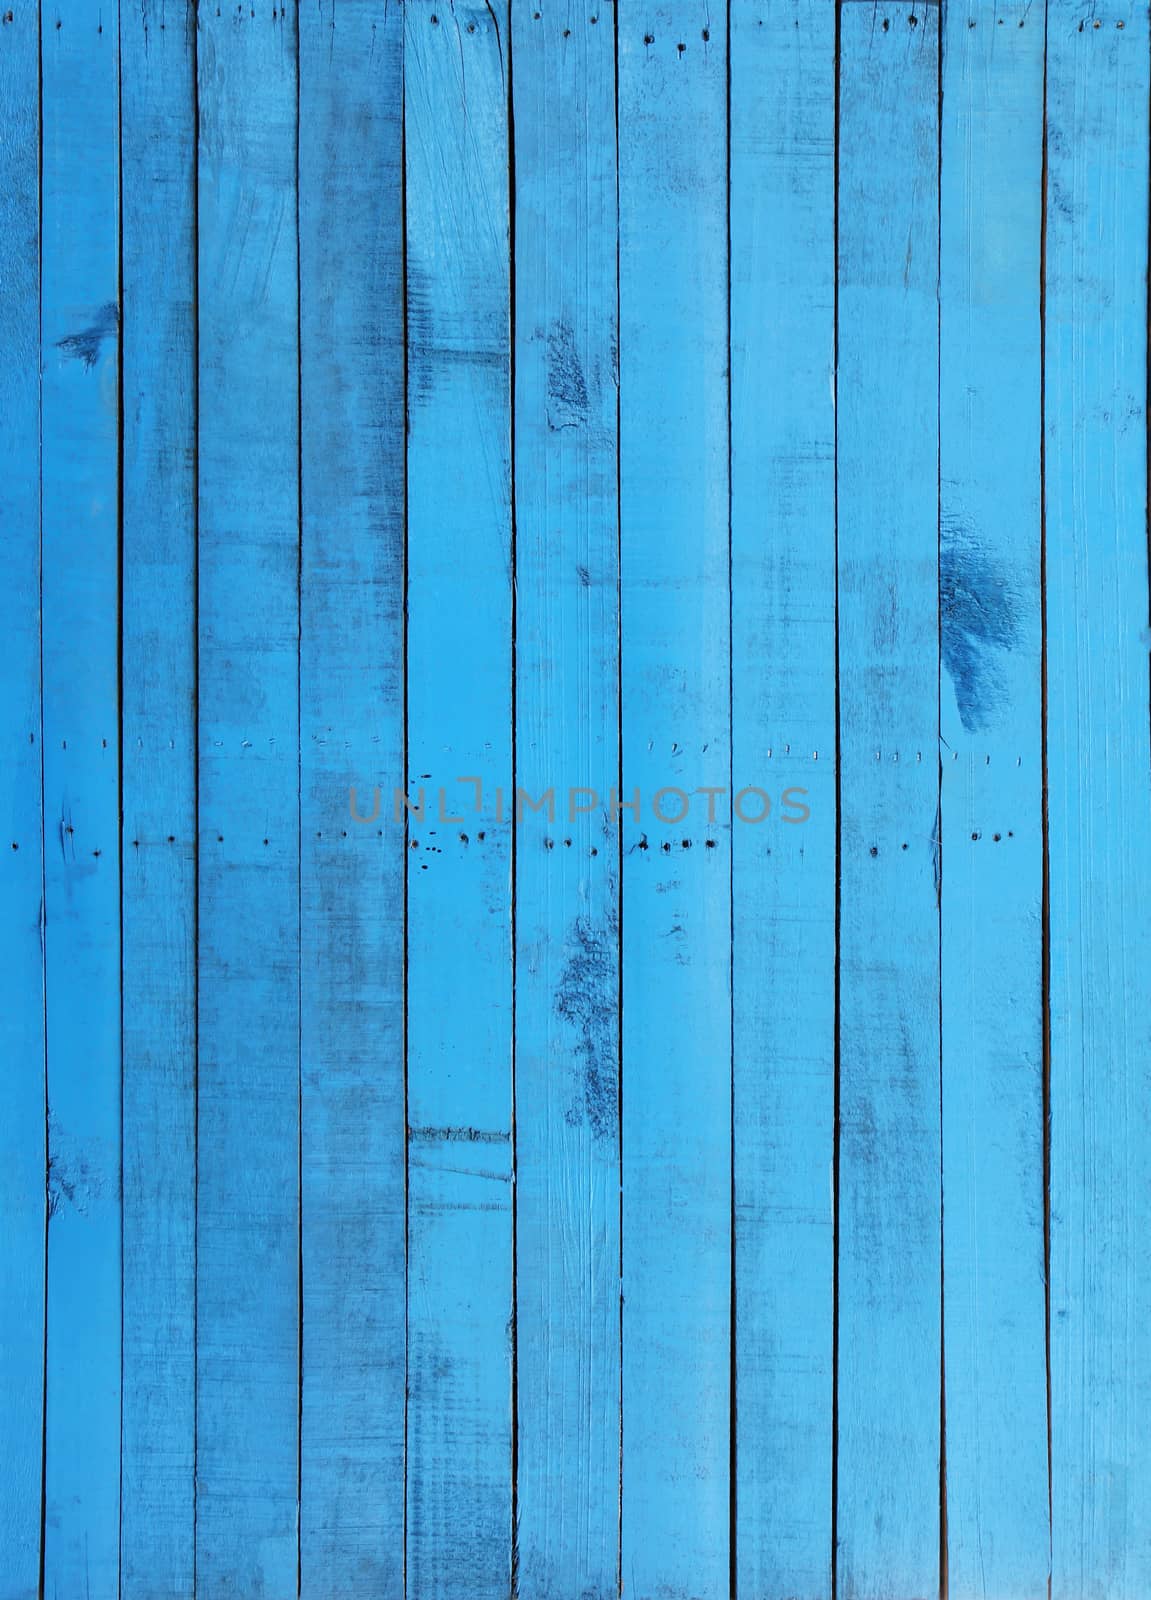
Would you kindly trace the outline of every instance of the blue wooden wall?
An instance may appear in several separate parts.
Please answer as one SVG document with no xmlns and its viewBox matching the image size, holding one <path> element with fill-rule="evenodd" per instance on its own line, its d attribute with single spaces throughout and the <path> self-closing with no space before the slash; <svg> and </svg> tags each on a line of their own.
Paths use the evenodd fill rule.
<svg viewBox="0 0 1151 1600">
<path fill-rule="evenodd" d="M 15 1 L 0 14 L 0 631 L 0 1600 L 1148 1600 L 1151 1584 L 1151 780 L 1147 508 L 1148 0 L 483 0 Z"/>
</svg>

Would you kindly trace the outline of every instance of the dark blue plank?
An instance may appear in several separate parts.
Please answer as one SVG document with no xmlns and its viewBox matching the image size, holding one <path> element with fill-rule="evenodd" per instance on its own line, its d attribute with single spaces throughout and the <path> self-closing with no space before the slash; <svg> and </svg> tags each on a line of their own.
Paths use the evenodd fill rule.
<svg viewBox="0 0 1151 1600">
<path fill-rule="evenodd" d="M 404 426 L 402 162 L 402 11 L 385 0 L 325 0 L 300 12 L 300 196 L 302 500 L 301 637 L 302 792 L 301 933 L 303 1387 L 301 1401 L 301 1592 L 311 1600 L 371 1600 L 404 1592 L 405 1192 L 403 979 L 404 841 L 386 809 L 369 825 L 349 817 L 349 789 L 357 784 L 368 816 L 374 785 L 389 791 L 403 774 Z"/>
<path fill-rule="evenodd" d="M 297 218 L 296 187 L 297 48 L 295 13 L 206 8 L 200 15 L 198 68 L 199 422 L 199 1118 L 197 1296 L 197 1587 L 249 1600 L 293 1595 L 298 1578 L 299 1260 L 299 628 Z"/>
</svg>

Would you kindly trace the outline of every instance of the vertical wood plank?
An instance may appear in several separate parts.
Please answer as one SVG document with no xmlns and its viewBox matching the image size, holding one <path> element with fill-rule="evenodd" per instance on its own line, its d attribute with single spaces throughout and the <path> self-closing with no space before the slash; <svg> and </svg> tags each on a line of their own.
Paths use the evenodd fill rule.
<svg viewBox="0 0 1151 1600">
<path fill-rule="evenodd" d="M 121 1376 L 121 1071 L 118 614 L 119 608 L 118 502 L 119 498 L 118 44 L 115 14 L 95 0 L 46 7 L 42 13 L 43 155 L 42 365 L 44 770 L 46 821 L 45 880 L 49 1210 L 43 1574 L 45 1592 L 112 1600 L 119 1588 Z"/>
<path fill-rule="evenodd" d="M 350 819 L 349 790 L 358 785 L 357 814 L 370 817 L 375 785 L 389 795 L 403 774 L 404 422 L 402 154 L 402 11 L 382 0 L 325 1 L 300 11 L 300 195 L 302 507 L 301 667 L 302 767 L 302 1198 L 303 1366 L 301 1464 L 301 1593 L 313 1600 L 365 1600 L 404 1592 L 405 1192 L 403 993 L 404 836 L 382 807 L 374 823 Z"/>
<path fill-rule="evenodd" d="M 622 801 L 640 791 L 640 814 L 623 814 L 623 1585 L 636 1599 L 681 1594 L 716 1600 L 730 1591 L 731 1216 L 730 794 L 706 798 L 692 791 L 731 783 L 730 739 L 726 37 L 707 5 L 652 5 L 624 13 L 619 23 Z M 677 826 L 656 820 L 653 808 L 660 789 L 683 789 L 693 807 Z M 684 802 L 673 792 L 657 801 L 664 817 L 676 817 Z"/>
<path fill-rule="evenodd" d="M 1027 4 L 945 11 L 941 194 L 941 525 L 940 578 L 943 885 L 942 1037 L 948 1575 L 952 1594 L 1012 1600 L 1045 1592 L 1049 1554 L 1044 1267 L 1042 735 L 1040 549 L 1041 509 L 1041 370 L 1040 259 L 1042 229 L 1043 15 Z"/>
<path fill-rule="evenodd" d="M 199 48 L 199 1037 L 197 1574 L 200 1590 L 246 1597 L 293 1595 L 298 1577 L 299 1171 L 299 819 L 298 600 L 297 39 L 295 11 L 201 10 Z"/>
<path fill-rule="evenodd" d="M 769 1600 L 828 1597 L 831 1577 L 832 1413 L 834 1303 L 835 832 L 836 828 L 834 348 L 835 260 L 835 9 L 818 0 L 736 1 L 731 14 L 732 661 L 734 782 L 763 786 L 774 808 L 762 825 L 737 824 L 733 837 L 734 1130 L 736 1253 L 736 1542 L 740 1591 Z M 744 808 L 753 815 L 762 803 L 749 796 Z"/>
<path fill-rule="evenodd" d="M 554 789 L 555 813 L 525 814 L 516 851 L 516 1078 L 518 1450 L 518 1590 L 525 1599 L 566 1593 L 602 1600 L 618 1594 L 620 1403 L 618 1024 L 619 968 L 619 836 L 608 793 L 619 767 L 615 51 L 612 12 L 568 7 L 541 12 L 530 0 L 517 1 L 513 11 L 515 69 L 516 363 L 516 782 L 535 798 Z"/>
<path fill-rule="evenodd" d="M 5 257 L 5 289 L 0 301 L 0 527 L 4 528 L 5 580 L 0 596 L 0 746 L 3 756 L 0 898 L 5 913 L 0 929 L 0 1213 L 5 1218 L 0 1240 L 0 1432 L 7 1460 L 0 1478 L 0 1549 L 6 1600 L 34 1600 L 39 1590 L 44 1373 L 45 1193 L 44 969 L 42 935 L 43 855 L 40 670 L 40 162 L 39 9 L 31 5 L 12 10 L 0 30 L 0 124 L 4 129 L 5 179 L 0 194 L 0 237 Z"/>
<path fill-rule="evenodd" d="M 838 1276 L 838 1590 L 865 1600 L 889 1595 L 932 1596 L 939 1590 L 940 1460 L 940 1198 L 938 724 L 938 7 L 897 10 L 865 1 L 842 6 L 840 65 L 837 448 L 841 807 L 840 830 L 840 1110 Z"/>
<path fill-rule="evenodd" d="M 504 1600 L 510 1590 L 512 1542 L 511 1316 L 513 1299 L 511 885 L 511 575 L 507 8 L 419 1 L 405 7 L 405 85 L 408 366 L 408 790 L 426 809 L 408 828 L 408 1103 L 409 1265 L 408 1586 L 424 1600 Z M 502 821 L 494 804 L 495 787 L 503 789 Z M 475 785 L 479 780 L 483 810 L 475 814 Z"/>
<path fill-rule="evenodd" d="M 195 478 L 195 16 L 193 7 L 142 0 L 121 10 L 124 373 L 123 504 L 123 763 L 124 1211 L 124 1330 L 122 1588 L 123 1600 L 181 1600 L 194 1592 L 195 1348 L 195 824 L 196 483 Z"/>
<path fill-rule="evenodd" d="M 1145 1269 L 1149 1225 L 1148 1086 L 1151 848 L 1149 844 L 1147 465 L 1148 18 L 1146 4 L 1123 3 L 1100 11 L 1066 0 L 1052 0 L 1048 11 L 1045 343 L 1047 722 L 1050 890 L 1050 1275 L 1053 1597 L 1133 1600 L 1151 1587 L 1151 1286 Z"/>
</svg>

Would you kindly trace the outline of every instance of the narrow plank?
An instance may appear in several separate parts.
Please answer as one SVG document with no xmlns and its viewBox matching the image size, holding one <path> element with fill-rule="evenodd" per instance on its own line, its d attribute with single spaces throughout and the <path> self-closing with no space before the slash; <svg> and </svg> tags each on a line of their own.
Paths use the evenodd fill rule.
<svg viewBox="0 0 1151 1600">
<path fill-rule="evenodd" d="M 640 1600 L 656 1596 L 725 1600 L 730 1589 L 731 1212 L 730 793 L 713 796 L 714 822 L 699 788 L 730 786 L 726 40 L 706 4 L 647 5 L 619 19 L 620 338 L 622 801 L 640 791 L 640 815 L 623 812 L 623 1439 L 622 1566 L 624 1591 Z M 694 807 L 676 827 L 654 819 L 655 796 L 662 787 L 683 789 Z M 664 816 L 677 816 L 684 802 L 673 792 L 659 801 Z"/>
<path fill-rule="evenodd" d="M 5 181 L 0 194 L 0 235 L 5 257 L 5 293 L 0 299 L 0 416 L 0 523 L 4 537 L 5 581 L 0 600 L 0 747 L 3 751 L 0 899 L 6 910 L 0 930 L 0 1211 L 5 1219 L 0 1241 L 0 1436 L 5 1442 L 6 1466 L 0 1477 L 0 1541 L 4 1594 L 11 1600 L 33 1600 L 39 1593 L 43 1403 L 44 1396 L 45 1188 L 44 971 L 42 937 L 43 854 L 40 671 L 40 421 L 39 52 L 37 7 L 14 7 L 0 30 L 0 123 L 4 127 Z"/>
<path fill-rule="evenodd" d="M 835 292 L 835 11 L 821 0 L 737 1 L 731 12 L 732 528 L 733 765 L 737 782 L 762 784 L 773 800 L 773 816 L 762 826 L 737 826 L 733 839 L 734 1140 L 736 1224 L 736 1541 L 739 1590 L 766 1600 L 830 1597 L 831 1567 L 834 1220 L 835 914 L 835 503 L 834 316 Z"/>
<path fill-rule="evenodd" d="M 195 891 L 196 484 L 195 479 L 195 10 L 143 0 L 121 10 L 124 367 L 122 680 L 124 1081 L 123 1086 L 124 1279 L 123 1498 L 121 1532 L 123 1600 L 182 1600 L 194 1592 L 195 1348 Z"/>
<path fill-rule="evenodd" d="M 1151 849 L 1149 838 L 1147 456 L 1148 22 L 1146 5 L 1121 3 L 1099 13 L 1066 0 L 1052 0 L 1048 13 L 1045 349 L 1045 413 L 1050 971 L 1050 1302 L 1054 1600 L 1133 1600 L 1151 1590 L 1151 1287 L 1144 1268 L 1151 1211 L 1148 1072 Z"/>
<path fill-rule="evenodd" d="M 518 1588 L 524 1598 L 571 1594 L 597 1600 L 618 1594 L 620 1455 L 619 1118 L 619 837 L 608 794 L 618 775 L 617 238 L 614 27 L 611 10 L 540 9 L 529 0 L 516 0 L 512 13 L 515 61 L 516 507 L 516 782 L 534 797 L 555 789 L 556 815 L 526 813 L 516 841 L 516 1067 Z"/>
<path fill-rule="evenodd" d="M 294 1595 L 298 1576 L 299 1174 L 299 1067 L 298 360 L 296 212 L 297 35 L 294 11 L 206 8 L 199 17 L 199 982 L 197 1444 L 197 1576 L 201 1591 L 248 1597 Z"/>
<path fill-rule="evenodd" d="M 43 671 L 49 1247 L 48 1251 L 43 1592 L 110 1600 L 118 1594 L 121 1394 L 121 1068 L 118 619 L 119 286 L 118 277 L 118 39 L 98 0 L 43 8 L 42 286 Z"/>
<path fill-rule="evenodd" d="M 408 1329 L 409 1373 L 407 1570 L 409 1591 L 425 1600 L 506 1600 L 512 1582 L 512 1305 L 513 1299 L 511 882 L 511 580 L 507 5 L 438 7 L 439 0 L 419 0 L 404 7 L 408 346 L 408 791 L 426 807 L 408 826 Z M 503 789 L 502 820 L 493 801 L 496 787 Z"/>
<path fill-rule="evenodd" d="M 1023 1 L 996 8 L 945 10 L 941 193 L 941 547 L 940 551 L 942 798 L 942 1048 L 944 1275 L 948 1574 L 952 1594 L 1021 1600 L 1046 1591 L 1049 1555 L 1044 1266 L 1042 849 L 1041 404 L 1040 254 L 1042 239 L 1043 16 Z"/>
<path fill-rule="evenodd" d="M 326 0 L 300 11 L 300 195 L 302 507 L 301 677 L 302 757 L 302 1183 L 303 1359 L 301 1430 L 301 1593 L 313 1600 L 362 1600 L 404 1592 L 405 1190 L 403 983 L 405 859 L 402 834 L 383 811 L 373 825 L 349 821 L 349 788 L 359 785 L 359 815 L 370 815 L 373 785 L 389 791 L 403 773 L 404 416 L 402 158 L 402 11 L 384 0 Z"/>
<path fill-rule="evenodd" d="M 837 1569 L 839 1592 L 858 1598 L 935 1595 L 939 1589 L 940 1463 L 940 1159 L 937 528 L 938 516 L 937 260 L 938 256 L 938 9 L 852 4 L 841 9 L 840 67 L 837 440 L 840 747 L 840 1109 L 838 1275 Z"/>
</svg>

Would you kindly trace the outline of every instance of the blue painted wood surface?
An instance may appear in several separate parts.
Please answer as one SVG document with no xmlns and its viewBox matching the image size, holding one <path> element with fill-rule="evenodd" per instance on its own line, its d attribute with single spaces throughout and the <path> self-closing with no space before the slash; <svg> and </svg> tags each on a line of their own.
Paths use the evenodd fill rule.
<svg viewBox="0 0 1151 1600">
<path fill-rule="evenodd" d="M 332 1 L 300 12 L 301 772 L 301 1263 L 303 1298 L 300 1499 L 300 1593 L 321 1600 L 402 1592 L 404 1551 L 405 1219 L 403 968 L 404 855 L 392 846 L 382 817 L 367 826 L 335 811 L 330 798 L 344 788 L 369 786 L 357 815 L 371 814 L 370 779 L 403 770 L 404 402 L 402 158 L 402 12 L 380 0 Z"/>
<path fill-rule="evenodd" d="M 731 47 L 732 783 L 762 785 L 775 809 L 762 824 L 737 826 L 733 833 L 733 1028 L 736 1422 L 735 1434 L 736 1588 L 768 1600 L 831 1595 L 833 1422 L 836 830 L 835 485 L 835 12 L 820 0 L 797 0 L 767 12 L 754 2 L 733 5 Z M 812 816 L 803 824 L 782 796 L 792 790 Z"/>
<path fill-rule="evenodd" d="M 512 832 L 511 825 L 513 542 L 511 495 L 509 77 L 507 5 L 439 8 L 436 0 L 404 6 L 408 364 L 407 571 L 407 789 L 424 810 L 408 819 L 407 979 L 408 1281 L 407 1579 L 409 1590 L 436 1600 L 497 1600 L 512 1586 L 514 1261 Z"/>
<path fill-rule="evenodd" d="M 1146 2 L 886 6 L 875 0 L 633 4 L 322 0 L 306 5 L 14 4 L 0 11 L 0 470 L 3 871 L 0 902 L 0 1600 L 258 1600 L 924 1600 L 1143 1600 L 1151 1586 L 1147 1077 L 1151 776 L 1146 430 L 1150 47 Z"/>
<path fill-rule="evenodd" d="M 31 8 L 0 30 L 0 116 L 4 124 L 5 178 L 0 194 L 0 232 L 8 263 L 0 311 L 0 346 L 7 354 L 0 368 L 0 515 L 6 571 L 0 607 L 3 640 L 0 724 L 3 747 L 2 812 L 5 835 L 0 850 L 0 1122 L 0 1427 L 9 1466 L 0 1475 L 0 1590 L 14 1600 L 32 1600 L 39 1593 L 43 1427 L 46 1206 L 45 1032 L 44 1027 L 42 761 L 40 594 L 40 143 L 39 44 L 36 14 Z"/>
<path fill-rule="evenodd" d="M 1151 1030 L 1147 969 L 1151 753 L 1148 742 L 1147 451 L 1148 23 L 1146 7 L 1124 3 L 1102 14 L 1054 0 L 1048 14 L 1045 353 L 1045 436 L 1050 1066 L 1050 1375 L 1053 1597 L 1135 1597 L 1151 1585 L 1151 1442 L 1143 1424 L 1151 1394 L 1151 1288 L 1146 1271 L 1149 1201 L 1147 1053 Z"/>
<path fill-rule="evenodd" d="M 1043 93 L 1043 20 L 1026 4 L 1000 8 L 994 23 L 952 9 L 945 13 L 940 225 L 940 572 L 942 1091 L 947 1560 L 951 1593 L 1007 1600 L 1045 1592 L 1049 1556 L 1044 1260 L 1043 819 L 1041 556 Z"/>
<path fill-rule="evenodd" d="M 273 16 L 230 6 L 226 13 L 201 10 L 198 43 L 198 1033 L 196 1579 L 198 1592 L 270 1597 L 295 1593 L 299 1570 L 300 1260 L 300 1070 L 299 381 L 297 238 L 297 32 L 294 12 Z"/>
<path fill-rule="evenodd" d="M 619 21 L 620 229 L 621 804 L 640 803 L 622 814 L 622 1247 L 623 1275 L 622 1580 L 624 1593 L 646 1599 L 665 1594 L 720 1600 L 730 1585 L 731 1253 L 730 793 L 677 820 L 695 790 L 731 784 L 726 201 L 726 38 L 704 3 L 626 10 Z"/>
<path fill-rule="evenodd" d="M 119 87 L 118 36 L 95 0 L 41 16 L 41 483 L 42 627 L 47 1197 L 46 1303 L 42 1579 L 46 1594 L 83 1594 L 107 1600 L 118 1593 L 121 1459 L 121 1067 L 119 615 Z"/>
<path fill-rule="evenodd" d="M 123 1340 L 121 1590 L 124 1600 L 177 1600 L 195 1588 L 196 1345 L 196 587 L 197 565 L 196 424 L 196 37 L 192 10 L 141 5 L 121 12 L 121 101 L 123 377 L 122 627 L 123 1067 Z"/>
<path fill-rule="evenodd" d="M 609 793 L 619 774 L 619 546 L 616 466 L 618 388 L 615 43 L 611 15 L 538 14 L 531 0 L 512 7 L 515 114 L 515 234 L 516 784 L 534 798 L 555 791 L 555 815 L 526 813 L 516 847 L 516 1126 L 517 1576 L 522 1595 L 574 1593 L 596 1600 L 617 1594 L 619 1563 L 620 1437 L 619 844 Z"/>
<path fill-rule="evenodd" d="M 836 431 L 839 798 L 837 1383 L 836 1572 L 838 1592 L 868 1600 L 889 1594 L 928 1596 L 940 1588 L 940 1178 L 938 578 L 938 8 L 891 11 L 850 0 L 840 12 L 840 78 Z"/>
</svg>

